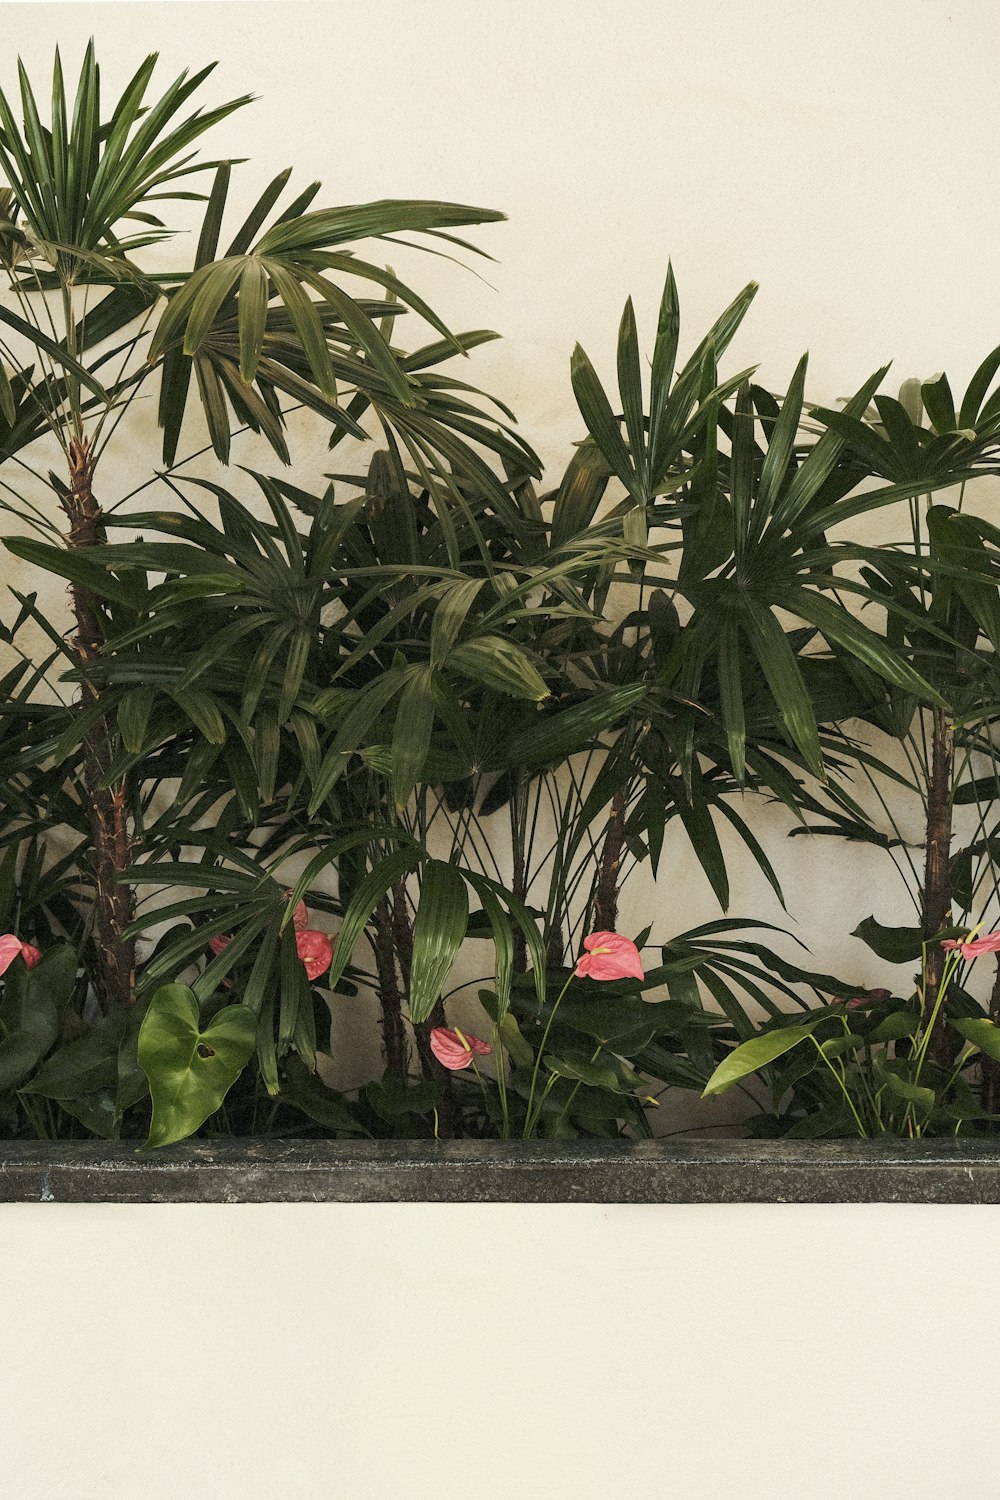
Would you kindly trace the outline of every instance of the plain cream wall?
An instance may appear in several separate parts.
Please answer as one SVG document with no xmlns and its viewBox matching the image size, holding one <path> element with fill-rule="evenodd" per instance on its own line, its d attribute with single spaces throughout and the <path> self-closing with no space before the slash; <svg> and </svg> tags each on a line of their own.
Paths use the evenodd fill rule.
<svg viewBox="0 0 1000 1500">
<path fill-rule="evenodd" d="M 20 1205 L 0 1212 L 3 1495 L 23 1500 L 510 1500 L 996 1500 L 1000 1442 L 987 1359 L 1000 1328 L 989 1291 L 1000 1273 L 996 1209 L 894 1206 L 622 1207 L 535 1205 L 344 1205 L 97 1207 Z"/>
</svg>

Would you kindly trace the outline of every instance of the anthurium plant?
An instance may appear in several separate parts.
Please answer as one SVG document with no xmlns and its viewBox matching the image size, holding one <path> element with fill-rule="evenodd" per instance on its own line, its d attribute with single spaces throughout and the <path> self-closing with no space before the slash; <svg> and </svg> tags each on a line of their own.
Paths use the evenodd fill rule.
<svg viewBox="0 0 1000 1500">
<path fill-rule="evenodd" d="M 199 157 L 200 143 L 248 99 L 195 107 L 211 68 L 154 90 L 152 56 L 110 102 L 90 47 L 71 93 L 57 52 L 44 92 L 25 73 L 0 98 L 0 495 L 19 572 L 0 616 L 0 1127 L 9 1135 L 118 1137 L 161 1148 L 192 1135 L 574 1137 L 650 1134 L 665 1091 L 718 1092 L 765 1069 L 771 1100 L 748 1090 L 750 1128 L 820 1134 L 993 1129 L 993 1020 L 965 987 L 964 913 L 997 883 L 993 736 L 998 536 L 963 509 L 966 488 L 1000 468 L 1000 350 L 987 357 L 957 408 L 943 376 L 893 400 L 878 369 L 835 411 L 808 402 L 806 357 L 779 394 L 724 363 L 757 289 L 747 285 L 682 355 L 679 291 L 670 268 L 645 358 L 631 301 L 624 305 L 611 390 L 579 346 L 569 364 L 582 433 L 563 472 L 547 481 L 512 412 L 453 373 L 490 332 L 457 332 L 382 260 L 401 242 L 477 254 L 462 232 L 503 218 L 497 211 L 420 199 L 325 207 L 316 183 L 295 194 L 281 173 L 236 222 L 228 209 L 234 162 Z M 910 873 L 916 925 L 899 933 L 873 916 L 860 935 L 925 963 L 917 993 L 893 1002 L 816 971 L 786 932 L 730 910 L 730 847 L 785 900 L 776 853 L 756 836 L 745 810 L 758 797 L 778 807 L 788 830 L 868 839 Z M 679 840 L 692 850 L 719 915 L 689 932 L 629 919 L 633 872 L 659 873 Z M 926 846 L 917 851 L 861 806 L 858 778 L 888 799 L 905 782 L 883 741 L 899 744 L 927 813 Z M 879 547 L 851 539 L 858 517 L 901 507 L 913 521 L 908 539 Z M 153 394 L 162 438 L 145 453 L 134 403 Z M 952 808 L 975 805 L 980 823 L 963 851 L 952 850 Z M 69 583 L 70 619 L 42 602 L 54 579 Z M 233 469 L 245 433 L 270 459 Z M 129 452 L 129 489 L 113 493 L 114 452 Z M 298 454 L 327 438 L 330 470 Z M 177 231 L 186 212 L 198 221 L 190 251 Z"/>
<path fill-rule="evenodd" d="M 767 1087 L 772 1109 L 760 1118 L 759 1129 L 792 1137 L 856 1134 L 865 1138 L 889 1133 L 915 1139 L 927 1134 L 961 1134 L 963 1127 L 992 1124 L 995 1118 L 982 1104 L 971 1073 L 985 1059 L 1000 1060 L 1000 1027 L 960 990 L 967 970 L 980 956 L 1000 952 L 1000 932 L 976 938 L 974 931 L 926 946 L 918 987 L 912 996 L 901 1000 L 882 988 L 848 999 L 841 998 L 801 1016 L 770 1023 L 755 1036 L 737 1045 L 719 1064 L 706 1085 L 705 1095 L 718 1095 L 756 1074 Z M 935 1035 L 948 1029 L 953 1045 L 932 1051 Z M 958 1004 L 947 1005 L 951 988 Z"/>
</svg>

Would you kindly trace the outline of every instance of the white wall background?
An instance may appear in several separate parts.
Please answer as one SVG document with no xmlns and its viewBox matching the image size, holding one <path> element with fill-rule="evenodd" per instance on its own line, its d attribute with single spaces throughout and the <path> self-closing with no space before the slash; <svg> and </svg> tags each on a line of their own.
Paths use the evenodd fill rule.
<svg viewBox="0 0 1000 1500">
<path fill-rule="evenodd" d="M 1000 1273 L 996 1209 L 879 1206 L 707 1207 L 288 1205 L 273 1207 L 23 1207 L 0 1213 L 0 1300 L 5 1356 L 0 1365 L 4 1495 L 32 1500 L 510 1500 L 995 1500 L 1000 1450 L 989 1358 L 1000 1329 L 990 1291 Z"/>
<path fill-rule="evenodd" d="M 997 1493 L 998 1444 L 988 1365 L 1000 1328 L 989 1293 L 998 1273 L 996 1211 L 886 1208 L 421 1208 L 308 1206 L 225 1209 L 4 1208 L 0 1215 L 4 1491 L 24 1500 L 255 1500 L 259 1497 L 581 1497 L 854 1497 L 859 1500 L 983 1500 Z M 609 376 L 620 306 L 631 291 L 648 340 L 668 255 L 677 269 L 689 346 L 742 283 L 756 277 L 763 290 L 732 352 L 732 368 L 759 360 L 768 383 L 783 384 L 804 346 L 812 350 L 810 395 L 832 401 L 893 355 L 895 380 L 946 368 L 958 387 L 1000 335 L 996 264 L 1000 214 L 993 162 L 1000 126 L 1000 19 L 992 0 L 844 0 L 839 4 L 578 0 L 384 0 L 272 4 L 2 5 L 4 86 L 20 52 L 34 75 L 48 66 L 56 40 L 70 66 L 93 33 L 109 88 L 123 83 L 147 49 L 163 52 L 163 75 L 221 57 L 213 97 L 255 89 L 262 100 L 219 130 L 216 152 L 252 156 L 242 200 L 289 162 L 338 202 L 390 195 L 452 198 L 505 208 L 511 221 L 479 236 L 499 260 L 484 283 L 429 258 L 404 267 L 457 326 L 496 326 L 505 342 L 476 354 L 472 376 L 516 405 L 531 440 L 556 472 L 582 429 L 568 389 L 568 355 L 577 337 Z M 877 983 L 877 964 L 845 936 L 873 908 L 884 921 L 904 916 L 880 858 L 800 841 L 779 850 L 796 922 L 818 961 Z M 639 892 L 630 926 L 654 917 L 664 935 L 716 914 L 701 875 L 675 850 L 657 892 Z M 781 917 L 758 880 L 737 871 L 733 911 Z M 104 482 L 117 495 L 145 476 L 141 426 L 135 447 Z M 321 473 L 326 456 L 306 431 L 301 482 Z"/>
</svg>

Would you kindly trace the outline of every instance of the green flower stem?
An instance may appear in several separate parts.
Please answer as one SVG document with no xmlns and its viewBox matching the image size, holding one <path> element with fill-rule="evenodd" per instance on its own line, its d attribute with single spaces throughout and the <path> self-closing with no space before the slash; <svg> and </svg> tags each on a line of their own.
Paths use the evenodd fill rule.
<svg viewBox="0 0 1000 1500">
<path fill-rule="evenodd" d="M 873 1116 L 877 1118 L 877 1108 L 876 1099 L 868 1085 L 865 1069 L 857 1067 L 855 1071 L 864 1093 L 867 1106 L 871 1109 Z M 850 1037 L 851 1029 L 846 1016 L 842 1014 L 840 1018 L 844 1027 L 845 1035 Z M 868 1054 L 868 1065 L 870 1069 L 870 1050 L 866 1044 L 866 1050 Z M 841 1064 L 842 1069 L 846 1078 L 846 1072 Z"/>
<path fill-rule="evenodd" d="M 547 1099 L 558 1079 L 558 1075 L 554 1072 L 549 1075 L 542 1091 L 535 1117 L 535 1125 L 537 1126 L 539 1122 Z"/>
<path fill-rule="evenodd" d="M 914 1086 L 918 1086 L 921 1073 L 933 1030 L 941 1010 L 946 993 L 957 966 L 957 961 L 951 954 L 946 962 L 938 988 L 933 1009 L 917 1053 L 916 1069 L 914 1076 Z"/>
<path fill-rule="evenodd" d="M 810 1032 L 810 1039 L 816 1048 L 821 1059 L 828 1068 L 838 1085 L 843 1095 L 857 1126 L 859 1134 L 862 1138 L 866 1138 L 867 1134 L 842 1077 L 834 1067 L 823 1051 L 821 1045 Z"/>
<path fill-rule="evenodd" d="M 956 1081 L 959 1075 L 964 1069 L 979 1049 L 973 1046 L 967 1051 L 963 1052 L 958 1061 L 954 1070 L 946 1082 L 942 1091 L 942 1096 L 946 1096 L 949 1091 Z"/>
<path fill-rule="evenodd" d="M 559 1129 L 563 1122 L 567 1118 L 570 1107 L 577 1093 L 582 1085 L 579 1079 L 574 1085 L 553 1127 L 553 1135 L 557 1135 Z M 595 1064 L 603 1050 L 603 1045 L 598 1045 L 590 1060 L 591 1064 Z"/>
<path fill-rule="evenodd" d="M 547 1042 L 556 1014 L 574 976 L 572 969 L 551 1010 L 536 1056 L 529 1093 L 526 1118 L 522 1137 L 528 1140 L 535 1122 L 532 1113 L 540 1066 Z M 539 1103 L 539 1114 L 545 1097 Z"/>
<path fill-rule="evenodd" d="M 484 1078 L 480 1072 L 475 1057 L 473 1053 L 471 1066 L 480 1086 L 483 1095 L 484 1103 L 484 1110 L 487 1121 L 489 1118 L 489 1097 Z"/>
<path fill-rule="evenodd" d="M 505 1051 L 501 1038 L 499 1024 L 494 1024 L 492 1028 L 492 1035 L 498 1092 L 502 1118 L 501 1135 L 502 1140 L 509 1140 L 510 1134 L 509 1104 L 507 1094 L 505 1064 Z"/>
<path fill-rule="evenodd" d="M 28 1097 L 20 1090 L 16 1090 L 16 1096 L 37 1138 L 41 1140 L 54 1138 L 55 1131 L 46 1129 L 44 1119 L 35 1109 L 33 1104 L 29 1104 Z"/>
</svg>

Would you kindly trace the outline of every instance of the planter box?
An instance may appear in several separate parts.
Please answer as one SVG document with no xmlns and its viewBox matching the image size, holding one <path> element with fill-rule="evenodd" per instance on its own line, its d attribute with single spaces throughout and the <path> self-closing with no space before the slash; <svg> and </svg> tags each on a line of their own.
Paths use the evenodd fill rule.
<svg viewBox="0 0 1000 1500">
<path fill-rule="evenodd" d="M 586 1203 L 884 1203 L 1000 1204 L 1000 1145 L 987 1141 L 689 1142 L 594 1143 L 398 1142 L 292 1142 L 263 1140 L 188 1143 L 154 1153 L 140 1153 L 132 1144 L 0 1142 L 0 1202 L 125 1203 L 437 1202 Z"/>
<path fill-rule="evenodd" d="M 1000 1433 L 981 1357 L 1000 1341 L 1000 1315 L 990 1291 L 1000 1273 L 1000 1209 L 946 1206 L 1000 1200 L 1000 1151 L 990 1144 L 684 1142 L 568 1146 L 418 1143 L 285 1143 L 265 1140 L 187 1145 L 141 1156 L 131 1145 L 0 1143 L 0 1256 L 4 1269 L 0 1314 L 9 1356 L 0 1372 L 6 1493 L 18 1500 L 250 1500 L 277 1494 L 299 1500 L 451 1499 L 616 1500 L 641 1492 L 671 1500 L 877 1500 L 982 1500 L 997 1493 Z"/>
</svg>

